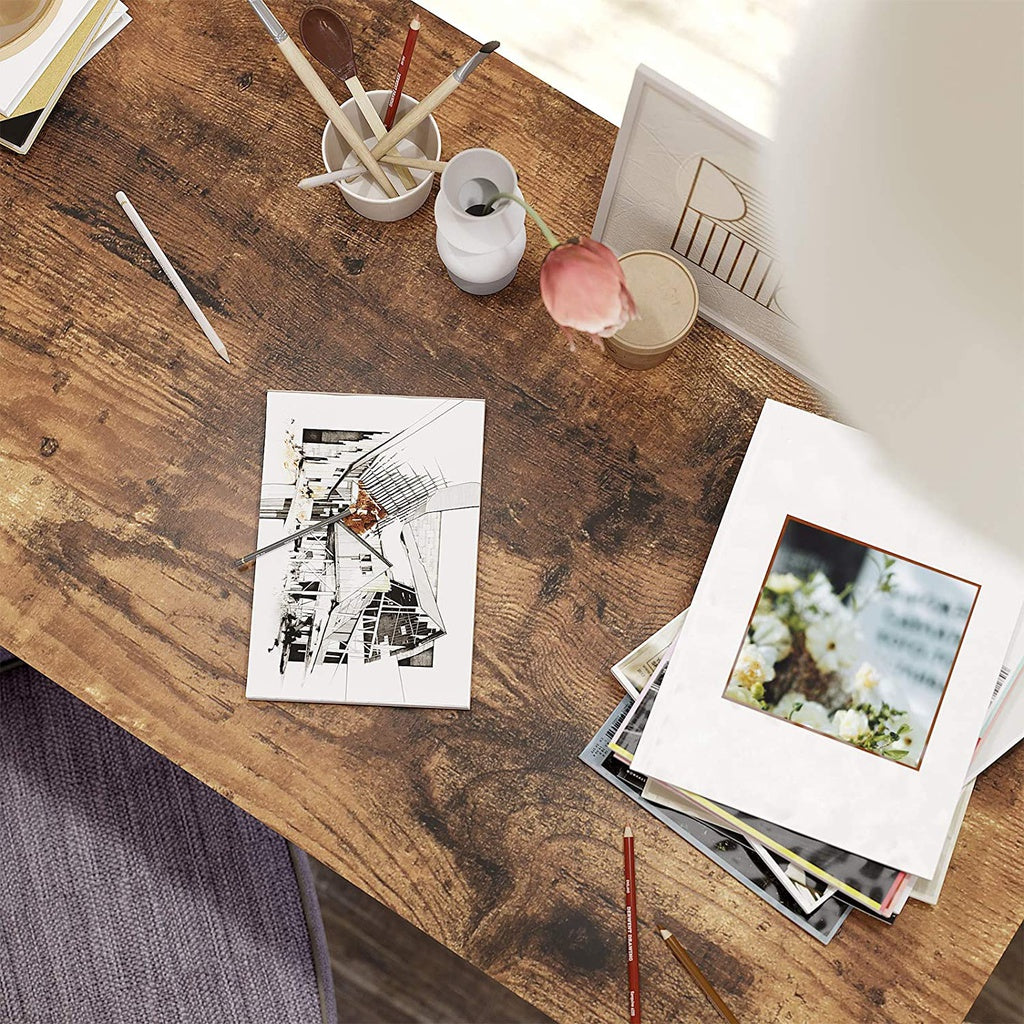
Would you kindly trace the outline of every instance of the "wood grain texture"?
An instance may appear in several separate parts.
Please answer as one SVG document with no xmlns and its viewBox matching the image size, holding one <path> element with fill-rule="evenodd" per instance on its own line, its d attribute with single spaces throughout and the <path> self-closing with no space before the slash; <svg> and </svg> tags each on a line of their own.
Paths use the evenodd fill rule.
<svg viewBox="0 0 1024 1024">
<path fill-rule="evenodd" d="M 303 193 L 293 183 L 317 168 L 322 118 L 245 4 L 194 3 L 185 19 L 171 0 L 153 0 L 133 11 L 134 25 L 80 73 L 28 158 L 7 157 L 0 194 L 0 358 L 3 372 L 0 483 L 0 642 L 556 1020 L 621 1021 L 626 1001 L 619 840 L 625 820 L 635 827 L 645 1013 L 652 1019 L 715 1020 L 714 1011 L 680 973 L 652 931 L 657 922 L 674 931 L 743 1021 L 960 1021 L 1023 917 L 1020 751 L 980 779 L 939 907 L 910 906 L 892 929 L 855 914 L 829 948 L 804 935 L 596 777 L 575 758 L 620 695 L 606 667 L 689 602 L 763 400 L 769 396 L 818 410 L 814 394 L 788 374 L 702 322 L 668 363 L 634 374 L 586 347 L 570 355 L 542 308 L 535 280 L 544 245 L 534 232 L 514 285 L 486 300 L 456 292 L 436 256 L 431 205 L 396 225 L 360 221 L 333 190 Z M 252 574 L 230 566 L 256 539 L 265 392 L 274 388 L 482 397 L 488 400 L 472 712 L 247 703 L 244 686 Z M 589 229 L 614 141 L 613 128 L 504 61 L 498 51 L 438 111 L 445 157 L 471 145 L 491 145 L 512 159 L 524 190 L 561 237 Z M 386 86 L 398 59 L 409 8 L 385 0 L 345 5 L 366 88 Z M 218 360 L 116 205 L 116 189 L 126 190 L 230 349 L 231 367 Z M 426 13 L 407 90 L 423 96 L 477 46 Z M 279 0 L 274 11 L 293 30 L 303 5 Z"/>
</svg>

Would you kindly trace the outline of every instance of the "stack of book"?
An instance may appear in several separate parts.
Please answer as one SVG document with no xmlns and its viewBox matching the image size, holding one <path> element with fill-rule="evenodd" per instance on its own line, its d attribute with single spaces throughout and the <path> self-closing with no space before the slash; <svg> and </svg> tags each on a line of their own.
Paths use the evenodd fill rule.
<svg viewBox="0 0 1024 1024">
<path fill-rule="evenodd" d="M 120 0 L 5 0 L 0 6 L 0 146 L 22 154 L 27 152 L 74 74 L 115 37 L 131 21 L 126 5 Z"/>
<path fill-rule="evenodd" d="M 936 903 L 977 776 L 1024 736 L 1024 571 L 986 541 L 972 536 L 888 474 L 867 438 L 858 430 L 770 401 L 762 412 L 691 606 L 612 668 L 627 694 L 580 757 L 798 926 L 827 944 L 853 908 L 891 924 L 910 898 Z"/>
</svg>

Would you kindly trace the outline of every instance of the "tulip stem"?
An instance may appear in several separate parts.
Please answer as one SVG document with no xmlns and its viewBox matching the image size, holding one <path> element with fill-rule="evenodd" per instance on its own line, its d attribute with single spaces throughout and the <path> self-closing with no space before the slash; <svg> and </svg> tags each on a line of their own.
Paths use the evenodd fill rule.
<svg viewBox="0 0 1024 1024">
<path fill-rule="evenodd" d="M 508 199 L 520 205 L 530 215 L 537 225 L 551 248 L 556 248 L 560 243 L 537 212 L 524 200 L 513 194 L 505 193 L 498 193 L 489 200 L 484 209 L 483 216 L 487 215 L 492 211 L 497 200 L 502 199 Z"/>
</svg>

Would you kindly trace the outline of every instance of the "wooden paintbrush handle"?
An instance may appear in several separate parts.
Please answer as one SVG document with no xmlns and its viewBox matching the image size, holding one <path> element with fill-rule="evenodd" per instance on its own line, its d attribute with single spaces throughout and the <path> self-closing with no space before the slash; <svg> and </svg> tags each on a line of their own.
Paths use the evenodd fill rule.
<svg viewBox="0 0 1024 1024">
<path fill-rule="evenodd" d="M 370 152 L 320 77 L 292 40 L 287 36 L 278 42 L 278 46 L 297 76 L 313 97 L 339 133 L 387 196 L 391 198 L 397 197 L 397 191 L 375 158 Z"/>
<path fill-rule="evenodd" d="M 380 158 L 380 163 L 401 167 L 416 168 L 438 173 L 443 172 L 448 163 L 441 161 L 410 157 L 404 157 L 388 154 Z M 303 179 L 298 183 L 300 188 L 307 190 L 334 183 L 343 179 L 347 182 L 356 182 L 363 172 L 353 174 L 351 168 L 340 171 L 328 172 Z"/>
<path fill-rule="evenodd" d="M 388 154 L 380 158 L 380 162 L 398 167 L 422 169 L 440 173 L 447 167 L 447 161 L 433 160 L 423 158 L 405 157 L 392 154 Z"/>
<path fill-rule="evenodd" d="M 345 80 L 345 84 L 376 139 L 381 140 L 387 131 L 381 118 L 361 84 L 357 76 L 353 76 Z M 406 189 L 413 189 L 417 184 L 415 179 L 406 167 L 399 166 L 395 170 L 401 182 Z"/>
<path fill-rule="evenodd" d="M 453 74 L 449 76 L 421 101 L 411 108 L 376 144 L 370 152 L 375 159 L 387 153 L 432 113 L 461 83 Z"/>
</svg>

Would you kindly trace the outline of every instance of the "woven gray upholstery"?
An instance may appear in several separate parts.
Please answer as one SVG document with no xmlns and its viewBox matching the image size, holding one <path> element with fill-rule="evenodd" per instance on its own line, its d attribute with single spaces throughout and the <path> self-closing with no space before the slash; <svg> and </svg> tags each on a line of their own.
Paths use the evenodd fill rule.
<svg viewBox="0 0 1024 1024">
<path fill-rule="evenodd" d="M 151 1024 L 335 1024 L 336 1014 L 319 910 L 304 855 L 295 850 L 296 865 L 285 840 L 34 671 L 21 665 L 0 674 L 0 1022 L 16 1024 Z"/>
</svg>

